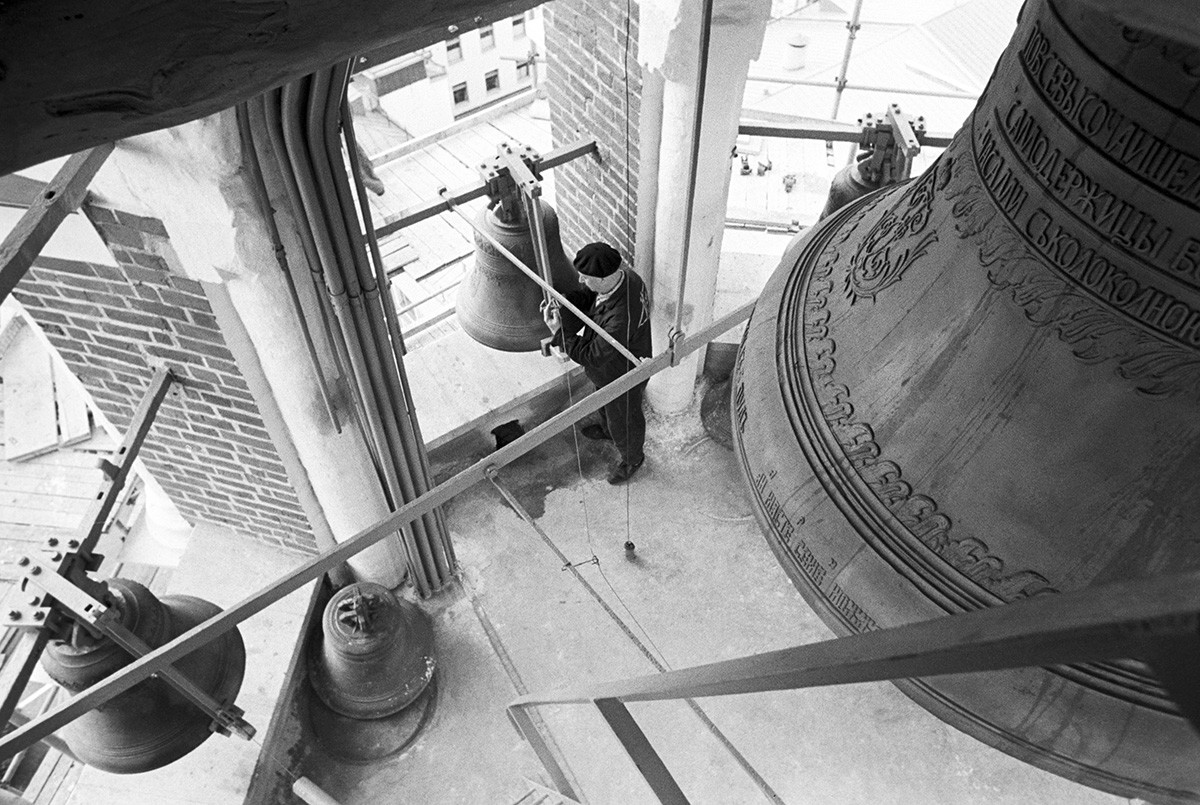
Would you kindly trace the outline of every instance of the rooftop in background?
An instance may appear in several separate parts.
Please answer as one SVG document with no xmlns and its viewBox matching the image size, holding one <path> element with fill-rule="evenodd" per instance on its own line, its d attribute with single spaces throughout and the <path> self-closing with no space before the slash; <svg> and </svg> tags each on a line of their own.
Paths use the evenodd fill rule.
<svg viewBox="0 0 1200 805">
<path fill-rule="evenodd" d="M 837 120 L 852 123 L 867 112 L 880 112 L 891 102 L 925 117 L 930 132 L 954 132 L 970 113 L 1014 27 L 1021 0 L 976 0 L 935 2 L 864 0 L 847 73 L 848 82 L 838 108 Z M 817 2 L 769 23 L 760 60 L 752 63 L 745 98 L 745 108 L 792 112 L 816 118 L 831 116 L 836 95 L 835 87 L 845 50 L 853 3 Z M 807 37 L 803 67 L 787 69 L 796 35 Z M 791 85 L 754 79 L 765 79 L 825 82 L 830 86 Z M 866 87 L 901 87 L 908 91 L 883 91 Z M 970 97 L 938 97 L 932 93 L 944 93 Z"/>
</svg>

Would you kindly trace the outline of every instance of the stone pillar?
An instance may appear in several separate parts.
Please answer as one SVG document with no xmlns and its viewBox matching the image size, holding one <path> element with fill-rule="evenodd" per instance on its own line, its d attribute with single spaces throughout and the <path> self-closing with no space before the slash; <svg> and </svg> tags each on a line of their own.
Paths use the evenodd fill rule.
<svg viewBox="0 0 1200 805">
<path fill-rule="evenodd" d="M 264 220 L 256 188 L 244 168 L 235 114 L 230 110 L 192 123 L 122 141 L 92 186 L 102 199 L 109 199 L 123 208 L 151 211 L 172 234 L 174 268 L 201 282 L 226 341 L 260 409 L 264 423 L 322 547 L 346 539 L 388 515 L 382 488 L 363 438 L 356 425 L 346 378 L 336 378 L 331 344 L 324 342 L 317 299 L 309 281 L 302 248 L 291 226 L 285 198 L 271 197 L 288 259 L 302 264 L 291 268 L 318 352 L 316 364 L 310 355 Z M 357 577 L 395 587 L 402 581 L 406 565 L 403 547 L 398 538 L 390 538 L 353 558 L 349 564 Z M 329 385 L 333 410 L 342 428 L 338 432 L 320 393 L 318 371 Z"/>
<path fill-rule="evenodd" d="M 682 270 L 682 238 L 684 233 L 698 73 L 697 65 L 702 8 L 699 3 L 676 0 L 649 0 L 642 4 L 639 51 L 644 71 L 661 72 L 663 87 L 653 239 L 652 322 L 655 354 L 666 349 L 675 320 Z M 770 10 L 770 0 L 717 0 L 713 11 L 689 256 L 684 282 L 683 331 L 690 335 L 711 322 L 730 177 L 730 154 L 737 135 L 749 63 L 759 55 Z M 647 395 L 654 410 L 669 414 L 681 413 L 690 405 L 702 351 L 651 379 Z M 639 231 L 638 251 L 652 245 Z"/>
</svg>

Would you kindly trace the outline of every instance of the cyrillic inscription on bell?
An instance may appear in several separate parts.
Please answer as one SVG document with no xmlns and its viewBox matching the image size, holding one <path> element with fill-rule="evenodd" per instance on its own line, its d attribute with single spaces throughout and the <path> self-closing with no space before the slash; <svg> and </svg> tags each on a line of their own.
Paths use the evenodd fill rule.
<svg viewBox="0 0 1200 805">
<path fill-rule="evenodd" d="M 1198 469 L 1200 449 L 1200 49 L 1106 16 L 1084 2 L 1029 0 L 1013 39 L 972 115 L 939 160 L 919 178 L 852 202 L 792 244 L 757 305 L 735 368 L 731 415 L 736 447 L 767 539 L 800 591 L 829 624 L 842 633 L 867 631 L 1114 581 L 1200 568 Z M 1159 802 L 1191 802 L 1200 796 L 1200 741 L 1148 668 L 1134 659 L 1085 665 L 904 681 L 901 688 L 930 711 L 989 744 L 1064 776 L 1112 792 Z"/>
</svg>

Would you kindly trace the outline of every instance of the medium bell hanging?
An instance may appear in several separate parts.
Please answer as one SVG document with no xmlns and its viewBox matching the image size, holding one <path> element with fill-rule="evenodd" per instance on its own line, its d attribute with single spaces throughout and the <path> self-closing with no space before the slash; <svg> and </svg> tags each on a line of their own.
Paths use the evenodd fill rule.
<svg viewBox="0 0 1200 805">
<path fill-rule="evenodd" d="M 919 178 L 851 202 L 793 243 L 757 303 L 734 371 L 732 417 L 735 444 L 760 524 L 783 567 L 818 614 L 840 634 L 862 632 L 1128 579 L 1200 568 L 1198 469 L 1200 461 L 1200 96 L 1196 92 L 1200 47 L 1141 29 L 1121 4 L 1028 0 L 1017 31 L 972 115 L 939 160 Z M 1042 768 L 1115 794 L 1162 803 L 1200 800 L 1200 740 L 1147 665 L 1131 659 L 902 681 L 897 684 L 918 703 L 969 734 Z"/>
<path fill-rule="evenodd" d="M 396 713 L 415 700 L 432 679 L 435 666 L 432 625 L 427 614 L 417 606 L 394 595 L 383 586 L 367 581 L 345 587 L 333 595 L 323 612 L 321 649 L 310 657 L 310 679 L 315 692 L 328 707 L 341 715 L 359 719 L 377 719 Z"/>
<path fill-rule="evenodd" d="M 62 736 L 76 757 L 88 764 L 112 773 L 139 773 L 156 769 L 178 760 L 210 737 L 212 718 L 158 679 L 148 679 L 63 727 Z M 220 608 L 207 601 L 187 595 L 166 595 L 160 600 L 140 583 L 122 579 L 107 580 L 113 606 L 120 612 L 121 623 L 152 648 L 159 647 L 220 612 Z M 42 656 L 42 665 L 54 681 L 72 693 L 79 693 L 133 661 L 132 656 L 107 638 L 94 639 L 81 626 L 74 625 L 69 641 L 53 641 Z M 232 704 L 242 683 L 245 666 L 245 647 L 236 628 L 181 659 L 173 666 L 221 704 Z"/>
<path fill-rule="evenodd" d="M 544 298 L 542 288 L 510 262 L 491 242 L 475 232 L 476 257 L 458 289 L 456 308 L 461 326 L 471 337 L 488 347 L 509 352 L 539 351 L 542 339 L 550 335 L 542 317 L 541 306 Z M 524 214 L 515 214 L 507 221 L 501 218 L 503 205 L 496 205 L 490 209 L 482 209 L 476 216 L 476 225 L 492 235 L 527 266 L 537 271 L 534 246 Z M 579 289 L 577 275 L 561 244 L 557 214 L 549 204 L 541 202 L 553 286 L 563 294 Z"/>
</svg>

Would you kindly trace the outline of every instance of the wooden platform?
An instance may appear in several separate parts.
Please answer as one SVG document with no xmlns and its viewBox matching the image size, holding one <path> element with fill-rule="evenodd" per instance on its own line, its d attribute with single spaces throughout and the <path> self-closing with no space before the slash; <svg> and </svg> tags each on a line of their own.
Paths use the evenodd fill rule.
<svg viewBox="0 0 1200 805">
<path fill-rule="evenodd" d="M 526 429 L 556 412 L 568 397 L 567 379 L 569 375 L 573 395 L 579 400 L 591 387 L 576 364 L 542 356 L 538 353 L 510 353 L 494 350 L 479 344 L 458 328 L 408 354 L 406 367 L 424 440 L 431 451 L 447 446 L 464 437 L 487 439 L 492 428 L 514 419 L 520 420 Z"/>
</svg>

